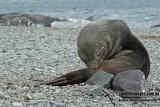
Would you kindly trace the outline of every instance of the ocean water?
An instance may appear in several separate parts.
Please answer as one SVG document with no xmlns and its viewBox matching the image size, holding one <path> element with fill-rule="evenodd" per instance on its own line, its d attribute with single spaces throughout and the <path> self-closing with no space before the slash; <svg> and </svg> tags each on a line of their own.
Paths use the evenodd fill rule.
<svg viewBox="0 0 160 107">
<path fill-rule="evenodd" d="M 69 22 L 58 22 L 52 23 L 53 28 L 54 27 L 79 27 L 84 25 L 94 20 L 105 18 L 114 19 L 121 19 L 127 22 L 128 25 L 133 28 L 148 27 L 155 25 L 160 24 L 160 0 L 0 0 L 0 14 L 11 13 L 29 13 L 45 15 L 58 18 L 67 19 L 71 21 Z"/>
</svg>

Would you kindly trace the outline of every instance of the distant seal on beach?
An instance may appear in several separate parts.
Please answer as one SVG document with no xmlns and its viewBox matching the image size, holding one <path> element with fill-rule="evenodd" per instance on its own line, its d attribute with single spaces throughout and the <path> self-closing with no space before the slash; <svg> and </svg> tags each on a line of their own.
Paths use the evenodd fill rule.
<svg viewBox="0 0 160 107">
<path fill-rule="evenodd" d="M 132 34 L 129 28 L 125 22 L 121 20 L 102 19 L 102 20 L 95 21 L 83 27 L 79 33 L 77 41 L 78 54 L 82 61 L 86 64 L 87 68 L 71 72 L 57 78 L 57 79 L 43 83 L 45 84 L 60 85 L 58 86 L 64 85 L 78 83 L 84 82 L 90 78 L 93 74 L 99 70 L 102 70 L 108 73 L 114 74 L 115 75 L 119 73 L 120 72 L 132 70 L 140 70 L 145 73 L 145 78 L 147 79 L 150 69 L 150 63 L 149 56 L 145 48 L 141 42 L 134 36 Z"/>
<path fill-rule="evenodd" d="M 151 28 L 160 27 L 160 24 L 152 26 L 151 27 Z"/>
<path fill-rule="evenodd" d="M 9 13 L 7 14 L 0 14 L 0 26 L 28 26 L 26 27 L 32 26 L 39 27 L 37 26 L 51 27 L 51 23 L 57 21 L 55 22 L 66 21 L 68 20 L 62 19 L 54 18 L 47 16 L 33 14 L 17 13 Z"/>
</svg>

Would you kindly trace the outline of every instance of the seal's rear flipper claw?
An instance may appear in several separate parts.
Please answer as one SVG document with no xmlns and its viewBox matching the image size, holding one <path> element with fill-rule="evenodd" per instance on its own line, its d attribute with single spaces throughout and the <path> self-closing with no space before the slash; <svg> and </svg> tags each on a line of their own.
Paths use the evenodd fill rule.
<svg viewBox="0 0 160 107">
<path fill-rule="evenodd" d="M 58 78 L 54 80 L 42 83 L 42 85 L 54 85 L 56 83 L 67 80 L 64 76 L 63 78 Z"/>
</svg>

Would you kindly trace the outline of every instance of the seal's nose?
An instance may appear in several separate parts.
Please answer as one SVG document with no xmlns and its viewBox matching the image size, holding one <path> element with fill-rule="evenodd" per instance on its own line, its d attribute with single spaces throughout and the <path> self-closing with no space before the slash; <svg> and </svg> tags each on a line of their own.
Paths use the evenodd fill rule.
<svg viewBox="0 0 160 107">
<path fill-rule="evenodd" d="M 98 65 L 92 64 L 91 67 L 91 69 L 96 70 L 94 69 L 98 69 Z"/>
</svg>

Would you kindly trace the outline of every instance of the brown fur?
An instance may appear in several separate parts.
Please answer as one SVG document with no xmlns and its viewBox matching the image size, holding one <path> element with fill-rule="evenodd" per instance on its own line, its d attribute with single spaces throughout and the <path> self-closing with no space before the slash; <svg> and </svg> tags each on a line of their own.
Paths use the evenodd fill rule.
<svg viewBox="0 0 160 107">
<path fill-rule="evenodd" d="M 148 77 L 150 69 L 150 62 L 148 54 L 145 48 L 139 40 L 134 36 L 131 34 L 130 30 L 125 22 L 121 20 L 113 20 L 104 19 L 96 21 L 95 21 L 83 27 L 78 36 L 77 42 L 78 52 L 79 55 L 83 62 L 86 64 L 87 68 L 71 72 L 60 77 L 52 81 L 46 83 L 46 84 L 59 85 L 64 85 L 78 83 L 84 82 L 88 79 L 96 72 L 99 70 L 103 70 L 104 71 L 115 75 L 119 73 L 120 72 L 131 70 L 136 70 L 138 69 L 144 72 L 146 79 Z"/>
<path fill-rule="evenodd" d="M 120 72 L 130 70 L 134 70 L 139 69 L 143 71 L 147 79 L 149 73 L 150 67 L 150 63 L 148 54 L 145 48 L 139 40 L 134 36 L 131 34 L 130 30 L 125 22 L 121 20 L 111 20 L 103 19 L 91 23 L 85 26 L 80 32 L 78 36 L 77 42 L 78 48 L 78 53 L 80 57 L 84 62 L 88 68 L 95 69 L 100 69 L 115 75 Z M 96 56 L 96 53 L 100 53 L 100 57 L 99 60 Z M 100 48 L 105 47 L 102 49 Z"/>
</svg>

